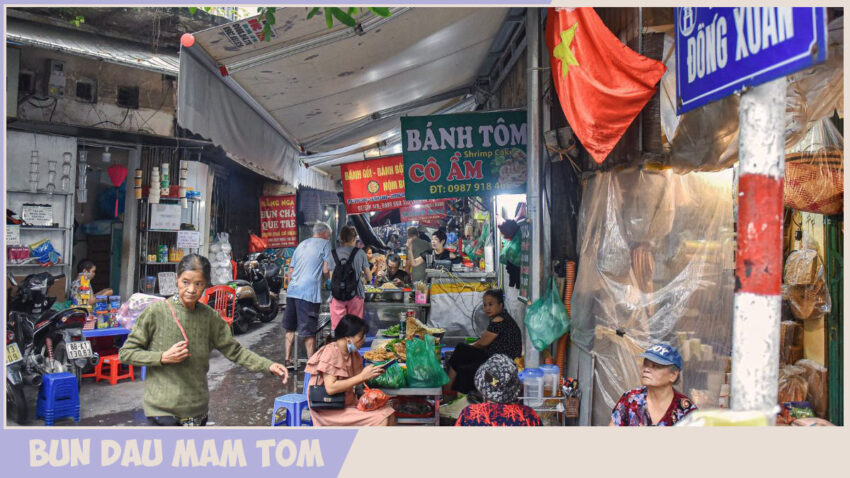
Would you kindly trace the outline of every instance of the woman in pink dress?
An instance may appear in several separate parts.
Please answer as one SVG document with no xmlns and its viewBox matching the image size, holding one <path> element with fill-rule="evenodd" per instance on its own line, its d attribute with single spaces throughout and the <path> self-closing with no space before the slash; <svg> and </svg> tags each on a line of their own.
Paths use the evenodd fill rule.
<svg viewBox="0 0 850 478">
<path fill-rule="evenodd" d="M 363 360 L 358 351 L 363 345 L 368 327 L 364 320 L 356 316 L 350 314 L 343 316 L 334 330 L 335 341 L 328 343 L 311 356 L 306 367 L 306 372 L 311 374 L 310 385 L 324 385 L 328 395 L 345 392 L 346 398 L 345 409 L 311 410 L 314 426 L 388 426 L 394 424 L 394 409 L 388 404 L 376 410 L 370 411 L 362 411 L 357 408 L 357 399 L 354 392 L 354 387 L 382 374 L 384 369 L 370 365 L 363 368 Z"/>
</svg>

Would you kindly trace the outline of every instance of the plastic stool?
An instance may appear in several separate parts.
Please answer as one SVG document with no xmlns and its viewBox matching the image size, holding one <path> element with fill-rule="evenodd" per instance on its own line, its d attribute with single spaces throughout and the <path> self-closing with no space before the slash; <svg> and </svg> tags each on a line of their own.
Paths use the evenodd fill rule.
<svg viewBox="0 0 850 478">
<path fill-rule="evenodd" d="M 119 380 L 128 378 L 134 381 L 134 370 L 132 365 L 126 365 L 128 368 L 127 372 L 120 373 L 120 368 L 122 365 L 117 354 L 113 355 L 101 356 L 98 364 L 96 367 L 95 377 L 96 381 L 100 381 L 101 379 L 109 381 L 110 385 L 115 385 Z M 104 366 L 108 366 L 108 373 L 104 373 Z"/>
<path fill-rule="evenodd" d="M 144 381 L 146 380 L 146 366 L 142 366 L 141 369 L 141 380 Z"/>
<path fill-rule="evenodd" d="M 44 374 L 38 397 L 36 418 L 44 418 L 45 426 L 52 426 L 55 420 L 68 417 L 73 418 L 75 422 L 80 422 L 80 404 L 77 380 L 73 374 L 66 372 L 51 374 Z"/>
<path fill-rule="evenodd" d="M 301 426 L 307 424 L 312 425 L 312 417 L 302 421 L 302 415 L 305 410 L 309 410 L 307 394 L 307 389 L 310 377 L 310 374 L 305 372 L 303 394 L 289 394 L 275 398 L 272 415 L 271 426 Z"/>
</svg>

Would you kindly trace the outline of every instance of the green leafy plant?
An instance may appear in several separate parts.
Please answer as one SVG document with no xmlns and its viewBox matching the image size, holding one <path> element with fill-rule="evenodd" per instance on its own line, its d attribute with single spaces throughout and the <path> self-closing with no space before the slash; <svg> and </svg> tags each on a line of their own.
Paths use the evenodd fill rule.
<svg viewBox="0 0 850 478">
<path fill-rule="evenodd" d="M 79 28 L 81 24 L 85 23 L 85 19 L 84 17 L 80 15 L 76 15 L 71 21 L 75 26 L 75 27 Z"/>
</svg>

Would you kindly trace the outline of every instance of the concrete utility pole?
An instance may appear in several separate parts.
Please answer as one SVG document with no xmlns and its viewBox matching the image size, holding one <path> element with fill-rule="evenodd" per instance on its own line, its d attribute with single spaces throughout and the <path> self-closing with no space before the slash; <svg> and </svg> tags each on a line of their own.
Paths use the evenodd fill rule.
<svg viewBox="0 0 850 478">
<path fill-rule="evenodd" d="M 543 288 L 544 270 L 543 258 L 544 254 L 543 219 L 541 192 L 543 165 L 543 157 L 541 153 L 542 117 L 540 86 L 540 8 L 528 8 L 526 18 L 527 56 L 528 61 L 527 112 L 528 133 L 527 156 L 527 208 L 530 225 L 530 244 L 529 301 L 533 302 L 541 297 Z M 539 352 L 534 348 L 526 330 L 525 343 L 525 367 L 530 368 L 539 366 Z"/>
<path fill-rule="evenodd" d="M 784 143 L 786 83 L 784 77 L 753 88 L 742 95 L 740 105 L 738 215 L 736 273 L 736 289 L 734 301 L 731 390 L 731 409 L 737 411 L 759 411 L 770 412 L 777 402 L 782 268 L 782 238 L 783 194 L 785 167 Z M 771 424 L 775 424 L 775 415 L 771 413 Z"/>
</svg>

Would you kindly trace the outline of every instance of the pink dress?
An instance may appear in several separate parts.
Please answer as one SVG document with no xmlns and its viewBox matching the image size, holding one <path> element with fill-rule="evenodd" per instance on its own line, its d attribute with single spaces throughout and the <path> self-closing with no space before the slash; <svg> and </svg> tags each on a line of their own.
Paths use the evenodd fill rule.
<svg viewBox="0 0 850 478">
<path fill-rule="evenodd" d="M 310 385 L 320 385 L 324 383 L 321 376 L 322 373 L 335 376 L 338 380 L 350 378 L 358 374 L 363 370 L 362 357 L 358 352 L 344 354 L 335 343 L 330 343 L 318 350 L 308 361 L 306 367 L 306 372 L 311 374 Z M 394 409 L 388 404 L 374 411 L 362 411 L 357 409 L 357 399 L 352 388 L 346 391 L 346 405 L 345 409 L 329 410 L 311 410 L 314 426 L 377 426 L 394 413 Z"/>
</svg>

